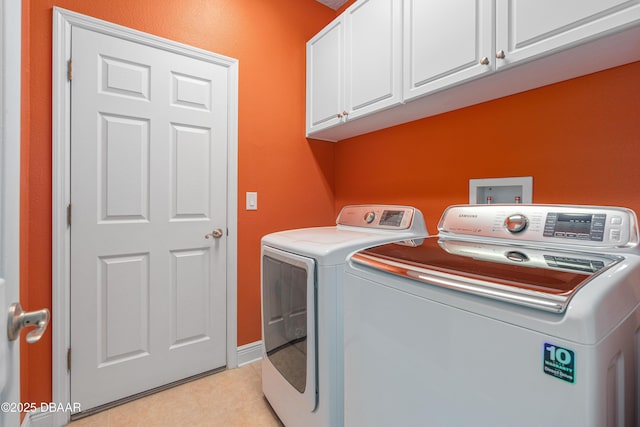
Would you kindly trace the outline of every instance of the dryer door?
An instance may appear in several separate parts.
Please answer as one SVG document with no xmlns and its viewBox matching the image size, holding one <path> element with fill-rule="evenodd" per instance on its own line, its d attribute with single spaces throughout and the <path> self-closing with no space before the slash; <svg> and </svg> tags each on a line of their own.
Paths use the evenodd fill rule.
<svg viewBox="0 0 640 427">
<path fill-rule="evenodd" d="M 265 246 L 262 248 L 262 293 L 263 335 L 266 357 L 264 362 L 276 369 L 295 391 L 300 394 L 305 406 L 312 412 L 316 406 L 316 356 L 315 293 L 315 261 L 309 258 Z"/>
</svg>

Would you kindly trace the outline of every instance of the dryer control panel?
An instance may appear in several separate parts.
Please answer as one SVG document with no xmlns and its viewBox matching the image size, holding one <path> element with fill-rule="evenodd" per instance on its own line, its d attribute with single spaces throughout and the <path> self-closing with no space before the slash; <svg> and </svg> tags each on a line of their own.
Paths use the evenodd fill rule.
<svg viewBox="0 0 640 427">
<path fill-rule="evenodd" d="M 531 242 L 541 242 L 594 247 L 623 247 L 636 246 L 638 242 L 638 226 L 636 214 L 628 208 L 563 205 L 515 205 L 462 205 L 452 206 L 446 209 L 440 221 L 438 228 L 441 234 L 446 235 L 486 237 Z"/>
<path fill-rule="evenodd" d="M 336 221 L 337 225 L 341 225 L 394 230 L 406 230 L 412 227 L 414 216 L 421 216 L 420 211 L 412 207 L 388 205 L 355 205 L 351 206 L 345 206 L 341 211 Z"/>
</svg>

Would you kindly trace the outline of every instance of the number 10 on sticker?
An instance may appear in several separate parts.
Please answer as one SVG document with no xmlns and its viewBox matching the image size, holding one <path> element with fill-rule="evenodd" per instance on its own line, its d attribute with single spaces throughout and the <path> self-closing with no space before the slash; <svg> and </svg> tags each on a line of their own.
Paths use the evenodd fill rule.
<svg viewBox="0 0 640 427">
<path fill-rule="evenodd" d="M 543 346 L 543 372 L 546 374 L 570 383 L 575 383 L 575 355 L 574 351 L 551 343 L 545 342 Z"/>
<path fill-rule="evenodd" d="M 546 343 L 545 345 L 545 349 L 549 354 L 549 359 L 553 362 L 558 362 L 564 365 L 570 365 L 573 359 L 572 355 L 572 351 Z"/>
</svg>

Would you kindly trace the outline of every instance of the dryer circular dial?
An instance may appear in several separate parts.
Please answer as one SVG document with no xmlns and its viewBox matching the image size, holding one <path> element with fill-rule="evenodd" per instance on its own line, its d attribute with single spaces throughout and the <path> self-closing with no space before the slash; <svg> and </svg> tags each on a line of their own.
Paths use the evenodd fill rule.
<svg viewBox="0 0 640 427">
<path fill-rule="evenodd" d="M 527 228 L 528 224 L 528 219 L 525 215 L 521 214 L 514 214 L 509 216 L 504 220 L 504 225 L 507 230 L 508 231 L 513 234 L 519 233 L 523 231 Z"/>
<path fill-rule="evenodd" d="M 364 216 L 364 220 L 367 224 L 371 224 L 375 219 L 376 216 L 374 211 L 368 211 Z"/>
</svg>

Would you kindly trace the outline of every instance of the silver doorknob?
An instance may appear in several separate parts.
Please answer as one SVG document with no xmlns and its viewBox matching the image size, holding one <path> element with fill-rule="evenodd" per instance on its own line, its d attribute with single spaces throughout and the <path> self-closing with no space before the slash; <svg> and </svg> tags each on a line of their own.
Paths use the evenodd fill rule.
<svg viewBox="0 0 640 427">
<path fill-rule="evenodd" d="M 488 57 L 484 56 L 486 57 L 484 57 L 480 60 L 480 64 L 483 65 L 489 65 L 490 61 L 489 61 Z"/>
<path fill-rule="evenodd" d="M 496 58 L 500 59 L 504 59 L 506 56 L 505 52 L 503 51 L 505 50 L 501 50 L 496 53 Z"/>
<path fill-rule="evenodd" d="M 213 238 L 219 238 L 223 236 L 223 230 L 219 228 L 217 228 L 213 230 L 212 233 L 206 234 L 205 237 L 206 239 Z"/>
<path fill-rule="evenodd" d="M 18 303 L 13 303 L 9 309 L 9 316 L 7 326 L 8 339 L 12 341 L 16 340 L 20 335 L 20 333 L 23 328 L 32 326 L 36 328 L 28 333 L 26 337 L 26 341 L 31 344 L 37 342 L 43 335 L 48 325 L 50 318 L 50 313 L 48 309 L 44 309 L 31 312 L 24 312 L 20 304 Z"/>
</svg>

